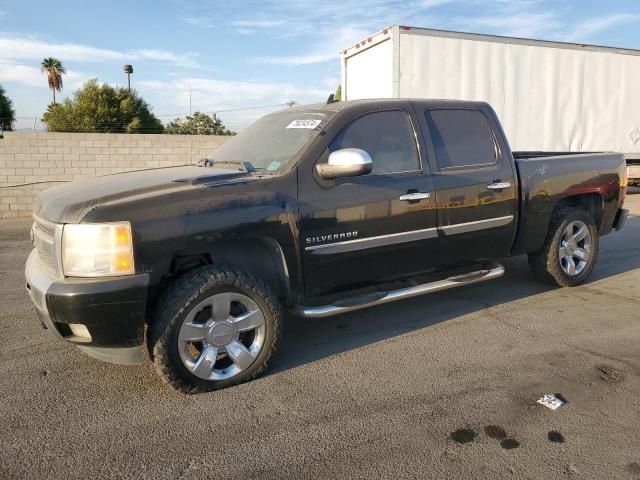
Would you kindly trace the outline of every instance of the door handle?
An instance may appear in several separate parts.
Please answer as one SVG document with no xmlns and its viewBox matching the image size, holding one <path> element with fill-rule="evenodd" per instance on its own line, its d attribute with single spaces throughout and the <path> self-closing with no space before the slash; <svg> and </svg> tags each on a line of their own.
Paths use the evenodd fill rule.
<svg viewBox="0 0 640 480">
<path fill-rule="evenodd" d="M 405 201 L 416 201 L 430 198 L 431 194 L 427 192 L 414 192 L 412 193 L 408 193 L 400 196 L 398 200 Z"/>
<path fill-rule="evenodd" d="M 511 182 L 506 182 L 496 181 L 487 185 L 486 184 L 486 188 L 490 190 L 501 190 L 506 189 L 511 187 Z"/>
</svg>

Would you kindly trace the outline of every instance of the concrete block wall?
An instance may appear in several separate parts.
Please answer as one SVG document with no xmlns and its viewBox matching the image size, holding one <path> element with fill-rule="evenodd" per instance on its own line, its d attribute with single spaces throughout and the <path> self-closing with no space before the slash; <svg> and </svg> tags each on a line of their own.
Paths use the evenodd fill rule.
<svg viewBox="0 0 640 480">
<path fill-rule="evenodd" d="M 93 134 L 26 132 L 4 132 L 4 138 L 0 138 L 0 219 L 30 216 L 34 200 L 41 191 L 64 182 L 125 171 L 195 163 L 216 149 L 231 137 L 222 136 L 151 134 L 147 135 L 117 134 Z"/>
</svg>

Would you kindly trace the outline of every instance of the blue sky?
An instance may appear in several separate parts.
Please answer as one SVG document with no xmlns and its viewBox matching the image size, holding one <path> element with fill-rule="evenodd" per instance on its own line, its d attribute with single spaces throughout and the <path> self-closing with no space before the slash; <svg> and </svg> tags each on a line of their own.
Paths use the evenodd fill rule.
<svg viewBox="0 0 640 480">
<path fill-rule="evenodd" d="M 388 25 L 395 24 L 606 45 L 640 49 L 640 0 L 427 0 L 406 1 L 386 0 L 226 0 L 136 0 L 122 1 L 64 0 L 57 2 L 38 0 L 0 0 L 0 82 L 13 100 L 22 127 L 34 122 L 28 119 L 42 114 L 51 98 L 44 75 L 40 72 L 39 63 L 46 55 L 61 59 L 68 71 L 62 96 L 67 96 L 92 77 L 111 84 L 126 85 L 122 64 L 130 62 L 134 67 L 133 84 L 163 120 L 189 111 L 189 85 L 191 89 L 193 110 L 211 112 L 277 104 L 292 100 L 302 103 L 324 100 L 337 85 L 340 77 L 339 51 Z M 257 109 L 219 114 L 233 128 L 239 128 L 269 109 Z"/>
</svg>

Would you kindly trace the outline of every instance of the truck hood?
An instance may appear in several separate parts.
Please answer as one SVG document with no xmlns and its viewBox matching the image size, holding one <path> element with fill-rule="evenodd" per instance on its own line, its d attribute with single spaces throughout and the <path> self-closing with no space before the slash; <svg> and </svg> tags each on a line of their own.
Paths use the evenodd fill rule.
<svg viewBox="0 0 640 480">
<path fill-rule="evenodd" d="M 157 192 L 185 189 L 197 184 L 216 185 L 246 179 L 255 179 L 251 174 L 232 169 L 191 166 L 182 166 L 144 170 L 115 174 L 77 181 L 52 188 L 41 193 L 36 201 L 34 213 L 40 217 L 53 222 L 62 223 L 79 222 L 91 210 L 102 205 L 129 197 L 153 194 Z"/>
</svg>

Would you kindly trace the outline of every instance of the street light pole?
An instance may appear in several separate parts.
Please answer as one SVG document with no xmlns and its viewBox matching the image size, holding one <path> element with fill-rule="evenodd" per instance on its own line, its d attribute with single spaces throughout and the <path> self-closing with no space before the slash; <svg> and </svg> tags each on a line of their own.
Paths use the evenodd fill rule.
<svg viewBox="0 0 640 480">
<path fill-rule="evenodd" d="M 130 92 L 131 91 L 130 76 L 133 72 L 133 68 L 132 65 L 126 64 L 124 66 L 124 71 L 127 75 L 128 85 L 128 92 Z"/>
</svg>

